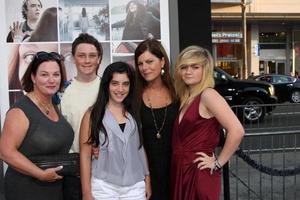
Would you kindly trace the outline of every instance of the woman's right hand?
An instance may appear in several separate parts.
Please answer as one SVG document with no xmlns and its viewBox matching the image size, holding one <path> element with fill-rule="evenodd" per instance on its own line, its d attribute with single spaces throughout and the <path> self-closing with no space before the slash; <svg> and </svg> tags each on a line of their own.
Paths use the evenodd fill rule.
<svg viewBox="0 0 300 200">
<path fill-rule="evenodd" d="M 53 182 L 57 180 L 59 180 L 63 178 L 63 176 L 58 175 L 57 172 L 61 170 L 62 170 L 63 166 L 57 166 L 59 167 L 45 169 L 43 172 L 43 174 L 41 178 L 38 178 L 42 181 Z"/>
</svg>

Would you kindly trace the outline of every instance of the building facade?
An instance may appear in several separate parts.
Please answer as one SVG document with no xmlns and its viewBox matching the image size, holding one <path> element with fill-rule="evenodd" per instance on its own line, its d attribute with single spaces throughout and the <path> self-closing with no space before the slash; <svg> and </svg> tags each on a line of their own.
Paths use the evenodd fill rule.
<svg viewBox="0 0 300 200">
<path fill-rule="evenodd" d="M 264 73 L 270 73 L 295 75 L 300 72 L 300 0 L 246 0 L 246 30 L 247 68 L 245 76 L 242 78 L 247 78 L 252 72 L 256 75 Z M 212 33 L 213 53 L 215 60 L 215 65 L 222 68 L 230 74 L 240 76 L 243 72 L 243 52 L 242 17 L 241 0 L 211 0 L 212 26 Z"/>
</svg>

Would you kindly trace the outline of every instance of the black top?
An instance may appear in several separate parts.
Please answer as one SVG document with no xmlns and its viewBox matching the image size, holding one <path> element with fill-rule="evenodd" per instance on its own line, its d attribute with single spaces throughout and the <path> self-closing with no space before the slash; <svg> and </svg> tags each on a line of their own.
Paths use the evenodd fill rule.
<svg viewBox="0 0 300 200">
<path fill-rule="evenodd" d="M 73 141 L 74 135 L 72 127 L 70 125 L 58 111 L 56 107 L 55 108 L 59 116 L 58 121 L 53 121 L 46 116 L 27 96 L 23 96 L 11 107 L 21 109 L 29 120 L 29 127 L 20 147 L 18 150 L 26 157 L 38 155 L 51 155 L 68 153 Z M 5 188 L 6 200 L 62 200 L 62 181 L 48 182 L 43 182 L 31 177 L 18 172 L 9 166 L 5 176 Z"/>
<path fill-rule="evenodd" d="M 172 132 L 173 128 L 173 124 L 178 113 L 179 104 L 172 103 L 167 106 L 167 114 L 165 124 L 161 132 L 161 138 L 157 140 L 157 132 L 151 111 L 152 110 L 143 103 L 142 104 L 141 113 L 141 117 L 143 137 L 144 146 L 147 154 L 149 165 L 151 180 L 152 193 L 151 200 L 166 200 L 170 199 L 169 191 L 170 170 L 171 152 Z M 164 117 L 166 106 L 161 108 L 154 108 L 153 111 L 157 124 L 158 128 L 160 128 L 162 124 Z"/>
<path fill-rule="evenodd" d="M 125 128 L 126 123 L 120 123 L 119 125 L 122 131 L 123 133 Z"/>
</svg>

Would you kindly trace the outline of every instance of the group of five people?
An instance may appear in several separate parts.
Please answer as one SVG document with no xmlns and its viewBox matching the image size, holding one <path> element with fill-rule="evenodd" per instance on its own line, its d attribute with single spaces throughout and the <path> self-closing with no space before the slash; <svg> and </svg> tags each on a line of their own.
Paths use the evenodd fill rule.
<svg viewBox="0 0 300 200">
<path fill-rule="evenodd" d="M 165 200 L 169 199 L 176 200 L 219 199 L 221 183 L 220 170 L 236 150 L 243 136 L 243 127 L 223 98 L 214 90 L 213 69 L 213 61 L 209 51 L 197 46 L 186 47 L 179 55 L 175 64 L 175 80 L 173 84 L 168 56 L 160 42 L 154 39 L 147 39 L 140 43 L 134 52 L 135 69 L 125 62 L 115 62 L 106 67 L 101 78 L 97 74 L 103 54 L 101 44 L 92 36 L 83 32 L 72 42 L 72 54 L 77 70 L 77 75 L 65 84 L 63 67 L 60 56 L 53 52 L 37 52 L 22 79 L 22 87 L 27 93 L 14 104 L 7 113 L 0 141 L 0 157 L 9 165 L 5 177 L 5 192 L 6 200 L 49 199 L 80 199 L 87 200 L 98 199 Z M 68 153 L 80 153 L 80 176 L 59 176 L 62 166 L 45 169 L 38 168 L 29 158 L 39 155 L 56 155 Z M 219 155 L 215 155 L 215 150 L 219 142 L 219 136 L 222 127 L 227 130 L 226 141 Z M 53 96 L 62 90 L 62 96 L 58 107 L 53 101 Z"/>
</svg>

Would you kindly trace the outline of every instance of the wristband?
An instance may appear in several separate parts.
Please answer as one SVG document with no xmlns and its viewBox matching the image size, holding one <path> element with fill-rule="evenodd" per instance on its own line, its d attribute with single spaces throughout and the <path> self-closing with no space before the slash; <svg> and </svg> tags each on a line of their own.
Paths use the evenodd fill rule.
<svg viewBox="0 0 300 200">
<path fill-rule="evenodd" d="M 223 168 L 222 167 L 217 158 L 216 158 L 215 162 L 215 166 L 219 169 Z"/>
</svg>

